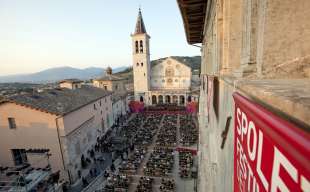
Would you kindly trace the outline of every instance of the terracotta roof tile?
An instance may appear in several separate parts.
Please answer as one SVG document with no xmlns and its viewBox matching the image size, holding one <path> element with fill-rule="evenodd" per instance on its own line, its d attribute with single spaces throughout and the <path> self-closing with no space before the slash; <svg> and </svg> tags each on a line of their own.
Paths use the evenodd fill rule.
<svg viewBox="0 0 310 192">
<path fill-rule="evenodd" d="M 64 88 L 59 89 L 44 90 L 43 92 L 39 92 L 31 94 L 25 94 L 8 97 L 8 101 L 16 103 L 22 105 L 28 106 L 32 108 L 40 110 L 59 115 L 63 115 L 71 112 L 76 110 L 101 98 L 112 94 L 112 92 L 90 86 L 83 85 L 81 88 L 73 90 Z"/>
</svg>

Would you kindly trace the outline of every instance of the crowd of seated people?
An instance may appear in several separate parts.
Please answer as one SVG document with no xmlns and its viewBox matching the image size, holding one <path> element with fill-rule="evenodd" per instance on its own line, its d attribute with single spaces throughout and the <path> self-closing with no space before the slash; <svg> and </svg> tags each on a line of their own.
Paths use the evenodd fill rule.
<svg viewBox="0 0 310 192">
<path fill-rule="evenodd" d="M 190 146 L 195 144 L 196 142 L 197 144 L 198 136 L 198 130 L 194 123 L 193 116 L 191 115 L 180 115 L 180 143 L 184 146 Z"/>
<path fill-rule="evenodd" d="M 158 177 L 164 176 L 168 176 L 172 171 L 174 163 L 174 153 L 173 149 L 157 147 L 155 147 L 153 152 L 151 154 L 149 159 L 144 168 L 144 174 L 150 176 L 160 176 Z"/>
<path fill-rule="evenodd" d="M 126 125 L 124 125 L 121 123 L 123 125 L 118 125 L 121 127 L 121 132 L 119 135 L 125 137 L 123 138 L 131 139 L 143 122 L 146 118 L 146 116 L 142 114 L 137 114 L 134 118 L 129 121 Z M 94 148 L 96 152 L 100 152 L 98 151 L 105 152 L 112 152 L 114 149 L 112 142 L 113 139 L 111 130 L 109 130 L 106 134 L 99 138 L 98 136 L 97 141 L 97 142 Z M 123 118 L 122 122 L 126 119 Z M 128 115 L 124 116 L 122 117 L 127 117 L 127 116 Z"/>
<path fill-rule="evenodd" d="M 140 128 L 143 123 L 147 120 L 147 116 L 139 113 L 140 114 L 135 114 L 137 115 L 126 124 L 128 125 L 124 125 L 122 129 L 121 130 L 120 135 L 128 139 L 128 140 L 132 140 L 132 139 L 136 134 L 137 132 Z"/>
<path fill-rule="evenodd" d="M 155 112 L 160 111 L 164 111 L 165 110 L 165 106 L 161 105 L 158 105 L 154 106 L 150 106 L 146 107 L 145 111 L 150 112 L 155 111 L 153 112 L 157 111 Z"/>
<path fill-rule="evenodd" d="M 172 104 L 159 104 L 155 107 L 160 107 L 165 109 L 163 110 L 170 111 L 180 111 L 185 110 L 185 107 L 183 106 L 179 106 L 175 103 L 170 103 Z"/>
<path fill-rule="evenodd" d="M 159 127 L 160 122 L 162 118 L 162 115 L 158 114 L 153 114 L 151 115 L 150 115 L 144 124 L 137 132 L 134 138 L 134 144 L 137 145 L 141 146 L 146 146 L 150 144 Z"/>
<path fill-rule="evenodd" d="M 191 152 L 185 151 L 180 151 L 179 154 L 179 174 L 181 178 L 191 178 L 192 176 L 193 158 L 193 156 Z"/>
<path fill-rule="evenodd" d="M 126 138 L 126 142 L 130 142 L 130 147 L 128 147 L 126 151 L 130 149 L 119 168 L 119 175 L 108 176 L 108 181 L 104 191 L 127 191 L 130 183 L 128 175 L 132 175 L 136 174 L 144 159 L 147 153 L 147 149 L 154 139 L 155 136 L 156 140 L 156 144 L 147 162 L 143 168 L 144 175 L 148 176 L 161 177 L 161 182 L 159 187 L 159 191 L 164 192 L 172 192 L 176 191 L 176 185 L 174 180 L 166 177 L 171 176 L 174 164 L 174 150 L 173 148 L 177 146 L 177 136 L 178 116 L 174 114 L 160 113 L 139 113 L 123 126 L 119 133 L 122 137 Z M 193 117 L 189 115 L 180 114 L 180 142 L 185 146 L 190 146 L 197 142 L 198 136 L 198 130 L 195 125 Z M 179 174 L 181 178 L 192 178 L 193 156 L 191 152 L 185 151 L 179 151 Z M 149 192 L 153 191 L 154 182 L 152 178 L 145 177 L 141 177 L 138 185 L 136 189 L 137 192 Z M 106 141 L 110 141 L 107 137 Z M 173 108 L 175 106 L 168 106 Z M 160 127 L 161 122 L 162 122 L 162 126 Z"/>
<path fill-rule="evenodd" d="M 123 161 L 119 169 L 120 172 L 126 174 L 134 174 L 138 171 L 137 170 L 145 157 L 145 155 L 147 152 L 146 148 L 142 147 L 137 147 L 136 149 L 135 147 L 133 154 L 129 156 L 129 157 L 127 160 Z"/>
<path fill-rule="evenodd" d="M 104 189 L 105 192 L 123 192 L 128 191 L 129 186 L 130 182 L 129 176 L 123 175 L 118 174 L 116 175 L 113 174 L 108 177 L 107 178 L 107 182 Z"/>
<path fill-rule="evenodd" d="M 177 116 L 175 115 L 165 115 L 163 123 L 162 128 L 161 128 L 157 137 L 156 144 L 156 146 L 169 147 L 175 147 L 177 143 Z"/>
<path fill-rule="evenodd" d="M 161 120 L 163 116 L 164 115 L 158 114 L 149 114 L 148 117 L 149 117 L 147 122 L 146 122 L 144 126 L 150 126 L 154 124 L 158 126 L 159 125 Z"/>
<path fill-rule="evenodd" d="M 183 106 L 178 106 L 175 104 L 169 104 L 171 105 L 166 105 L 166 110 L 169 111 L 184 111 L 185 109 L 185 107 Z"/>
<path fill-rule="evenodd" d="M 174 179 L 168 179 L 162 178 L 161 180 L 161 184 L 159 190 L 160 188 L 160 192 L 174 192 L 175 190 L 175 183 Z"/>
<path fill-rule="evenodd" d="M 154 180 L 153 178 L 145 177 L 141 177 L 139 181 L 139 183 L 137 187 L 136 192 L 151 192 L 153 191 L 153 187 L 152 187 Z"/>
<path fill-rule="evenodd" d="M 140 146 L 138 147 L 134 147 L 133 154 L 129 156 L 128 160 L 123 162 L 120 168 L 121 172 L 129 174 L 133 174 L 136 173 L 136 172 L 143 160 L 147 151 L 146 147 L 151 143 L 153 138 L 157 131 L 161 120 L 162 119 L 162 115 L 152 114 L 154 115 L 148 115 L 148 119 L 144 119 L 145 122 L 142 127 L 138 128 L 137 129 L 134 137 L 133 138 L 133 146 Z"/>
<path fill-rule="evenodd" d="M 183 106 L 179 106 L 175 104 L 158 104 L 155 106 L 149 106 L 144 110 L 147 112 L 163 112 L 172 111 L 170 112 L 177 111 L 185 111 L 185 107 Z"/>
</svg>

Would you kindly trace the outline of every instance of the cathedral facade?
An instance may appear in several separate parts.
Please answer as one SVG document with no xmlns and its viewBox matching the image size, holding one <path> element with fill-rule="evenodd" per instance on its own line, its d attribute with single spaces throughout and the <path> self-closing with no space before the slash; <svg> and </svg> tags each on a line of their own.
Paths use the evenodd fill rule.
<svg viewBox="0 0 310 192">
<path fill-rule="evenodd" d="M 178 58 L 180 57 L 169 57 L 150 62 L 150 37 L 146 31 L 141 12 L 141 9 L 139 11 L 134 34 L 131 35 L 132 39 L 133 55 L 133 65 L 134 87 L 135 100 L 143 102 L 147 105 L 166 104 L 172 104 L 183 105 L 193 100 L 198 100 L 192 93 L 192 68 L 183 61 Z"/>
</svg>

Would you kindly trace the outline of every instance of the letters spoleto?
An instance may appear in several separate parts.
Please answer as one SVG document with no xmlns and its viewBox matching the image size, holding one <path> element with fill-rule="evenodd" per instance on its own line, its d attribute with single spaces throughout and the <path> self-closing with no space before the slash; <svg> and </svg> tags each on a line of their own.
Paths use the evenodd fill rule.
<svg viewBox="0 0 310 192">
<path fill-rule="evenodd" d="M 235 128 L 234 151 L 234 191 L 269 191 L 273 192 L 282 191 L 310 191 L 310 185 L 309 181 L 310 175 L 310 135 L 301 131 L 296 127 L 271 113 L 257 104 L 253 103 L 235 92 L 234 97 L 236 105 L 235 108 Z"/>
</svg>

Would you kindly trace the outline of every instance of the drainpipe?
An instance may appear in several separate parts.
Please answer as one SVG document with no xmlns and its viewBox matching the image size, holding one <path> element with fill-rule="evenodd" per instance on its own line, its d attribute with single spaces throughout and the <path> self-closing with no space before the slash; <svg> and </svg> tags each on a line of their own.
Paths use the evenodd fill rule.
<svg viewBox="0 0 310 192">
<path fill-rule="evenodd" d="M 69 183 L 72 184 L 72 180 L 70 172 L 68 169 L 66 169 L 64 158 L 63 152 L 62 148 L 63 149 L 60 138 L 60 134 L 59 129 L 58 119 L 62 117 L 63 116 L 58 116 L 57 118 L 56 116 L 55 123 L 56 121 L 57 132 L 58 140 L 60 148 L 61 156 L 63 164 L 64 171 L 65 170 L 66 170 L 68 174 L 69 179 Z"/>
</svg>

